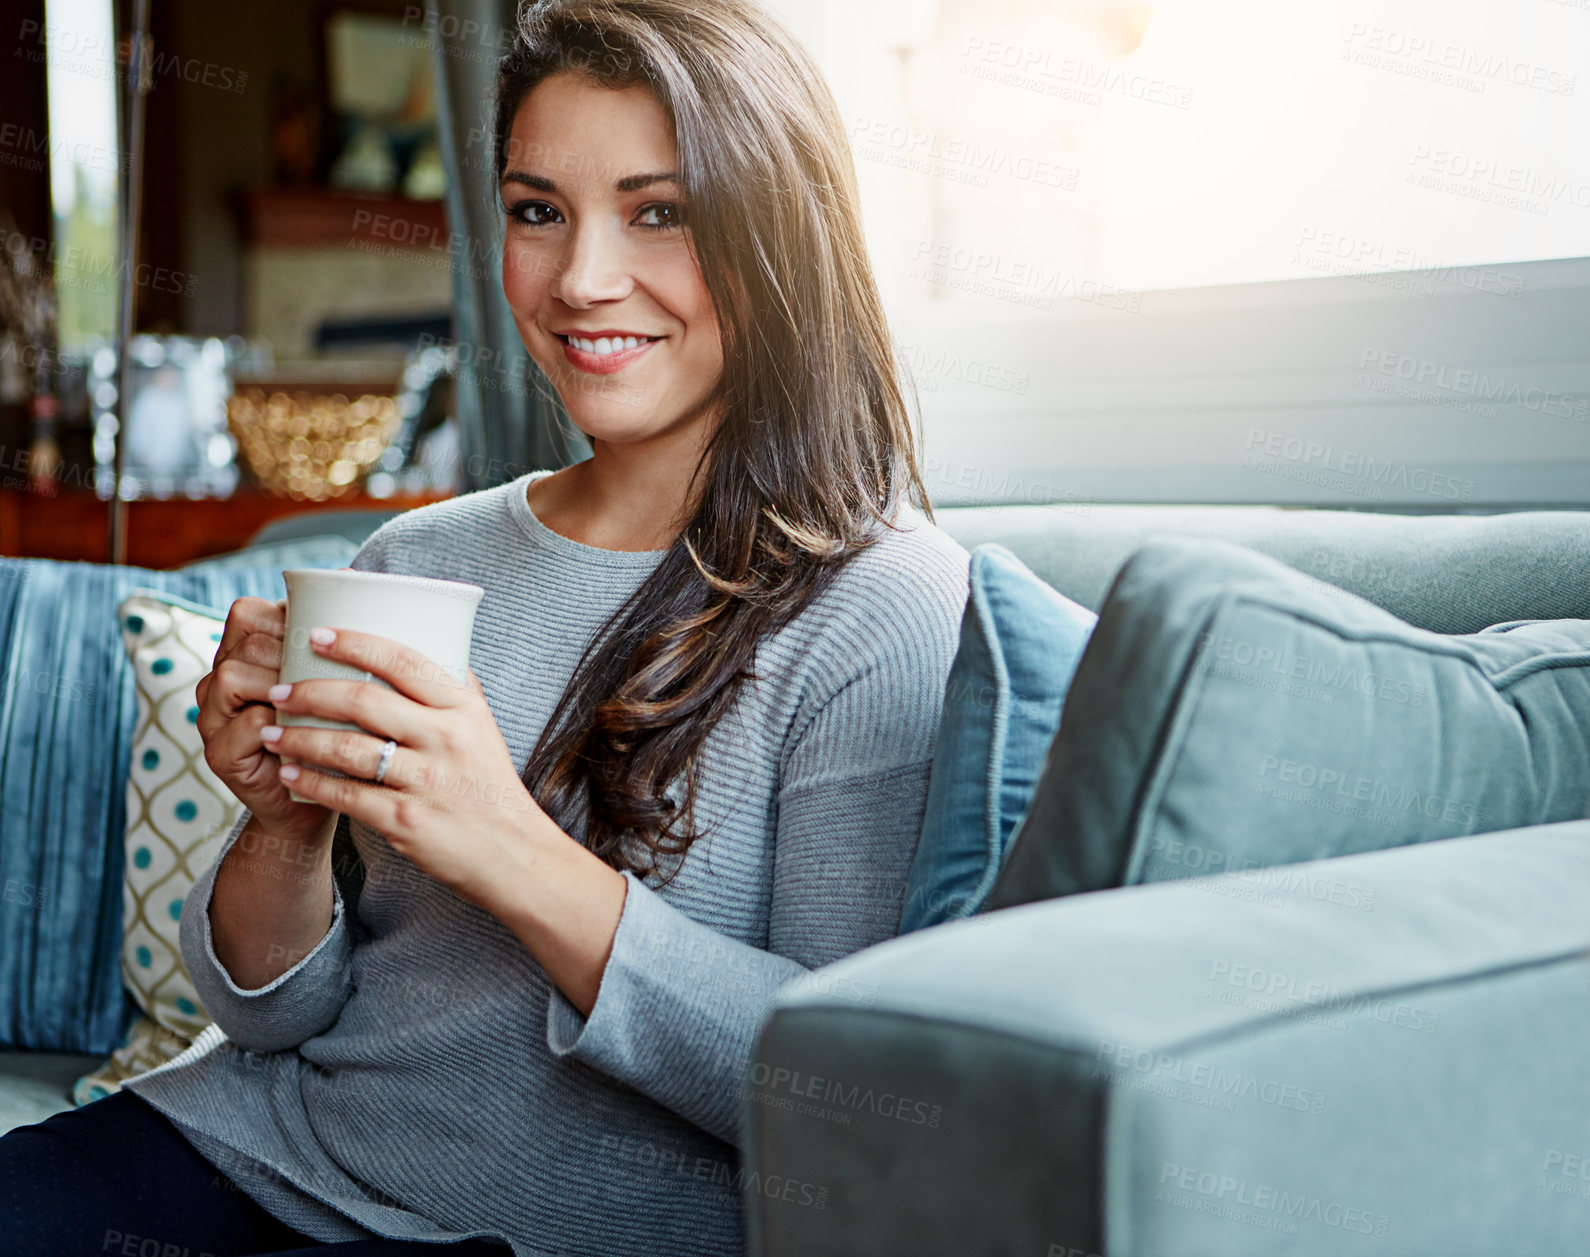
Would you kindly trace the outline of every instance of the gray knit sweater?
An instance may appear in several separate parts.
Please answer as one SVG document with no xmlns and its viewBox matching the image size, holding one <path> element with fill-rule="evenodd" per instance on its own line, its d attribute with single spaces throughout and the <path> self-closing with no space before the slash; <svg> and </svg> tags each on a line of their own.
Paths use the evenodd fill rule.
<svg viewBox="0 0 1590 1257">
<path fill-rule="evenodd" d="M 275 1217 L 317 1239 L 501 1237 L 518 1256 L 558 1253 L 595 1257 L 731 1254 L 743 1252 L 742 1192 L 761 1191 L 775 1209 L 823 1208 L 828 1184 L 751 1181 L 738 1156 L 744 1078 L 757 1032 L 776 990 L 812 969 L 894 935 L 923 812 L 937 721 L 968 587 L 966 551 L 907 507 L 904 532 L 883 532 L 800 617 L 762 643 L 753 680 L 703 745 L 697 820 L 708 828 L 668 885 L 627 874 L 627 898 L 591 1018 L 581 1017 L 508 928 L 432 879 L 365 825 L 340 823 L 333 923 L 313 951 L 264 988 L 240 990 L 214 955 L 208 913 L 217 860 L 188 894 L 180 928 L 183 954 L 214 1024 L 178 1059 L 126 1085 L 176 1122 L 197 1150 Z M 658 563 L 662 552 L 606 552 L 557 535 L 535 519 L 525 498 L 529 478 L 405 514 L 376 532 L 355 560 L 356 568 L 459 579 L 483 586 L 470 660 L 516 763 L 523 764 L 594 632 Z"/>
</svg>

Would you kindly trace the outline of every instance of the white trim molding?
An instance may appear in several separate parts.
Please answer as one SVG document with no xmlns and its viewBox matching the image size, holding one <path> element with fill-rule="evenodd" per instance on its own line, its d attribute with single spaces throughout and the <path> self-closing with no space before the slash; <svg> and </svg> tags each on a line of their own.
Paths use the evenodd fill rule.
<svg viewBox="0 0 1590 1257">
<path fill-rule="evenodd" d="M 1268 503 L 1444 511 L 1522 506 L 1590 506 L 1590 258 L 1349 275 L 1270 283 L 1139 293 L 1042 289 L 1043 277 L 1004 277 L 976 285 L 976 259 L 929 259 L 968 272 L 967 296 L 890 310 L 902 363 L 918 384 L 928 491 L 942 505 L 1018 502 Z"/>
</svg>

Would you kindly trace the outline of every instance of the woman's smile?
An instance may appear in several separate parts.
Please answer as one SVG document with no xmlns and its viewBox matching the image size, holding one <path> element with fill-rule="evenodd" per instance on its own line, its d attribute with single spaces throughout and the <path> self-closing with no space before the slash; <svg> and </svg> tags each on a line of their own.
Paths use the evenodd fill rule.
<svg viewBox="0 0 1590 1257">
<path fill-rule="evenodd" d="M 576 369 L 593 374 L 612 374 L 638 361 L 656 344 L 665 338 L 613 329 L 586 332 L 571 330 L 552 333 L 563 343 L 565 357 Z"/>
</svg>

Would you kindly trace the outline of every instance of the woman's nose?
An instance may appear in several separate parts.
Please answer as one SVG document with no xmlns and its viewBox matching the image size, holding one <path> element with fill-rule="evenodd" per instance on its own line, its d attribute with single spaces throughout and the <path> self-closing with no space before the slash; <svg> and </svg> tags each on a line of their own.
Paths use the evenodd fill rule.
<svg viewBox="0 0 1590 1257">
<path fill-rule="evenodd" d="M 554 286 L 558 297 L 569 306 L 584 307 L 603 301 L 620 299 L 627 296 L 633 285 L 622 245 L 602 223 L 588 221 L 578 226 L 570 236 L 569 246 Z"/>
</svg>

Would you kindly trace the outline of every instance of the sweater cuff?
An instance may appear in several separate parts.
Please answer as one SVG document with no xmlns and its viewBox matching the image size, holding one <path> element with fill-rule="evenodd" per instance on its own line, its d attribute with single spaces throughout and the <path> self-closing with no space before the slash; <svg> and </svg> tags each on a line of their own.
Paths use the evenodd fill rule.
<svg viewBox="0 0 1590 1257">
<path fill-rule="evenodd" d="M 780 985 L 805 971 L 796 962 L 738 942 L 687 916 L 626 870 L 627 897 L 591 1015 L 585 1018 L 554 985 L 549 992 L 546 1041 L 553 1057 L 582 1062 L 643 1093 L 718 1138 L 734 1144 L 738 1140 L 740 1088 L 759 1024 Z"/>
<path fill-rule="evenodd" d="M 628 871 L 621 872 L 628 883 L 625 900 L 611 950 L 589 1018 L 582 1014 L 554 983 L 551 987 L 548 1021 L 548 1046 L 556 1058 L 571 1057 L 613 1072 L 604 1062 L 613 1060 L 617 1046 L 615 1041 L 624 1010 L 617 1006 L 634 1004 L 634 975 L 625 972 L 633 966 L 635 953 L 654 955 L 666 931 L 656 917 L 665 906 L 654 893 Z M 653 901 L 642 906 L 640 900 L 644 897 Z"/>
<path fill-rule="evenodd" d="M 238 986 L 215 952 L 209 912 L 215 878 L 213 873 L 204 888 L 202 908 L 198 911 L 200 935 L 206 965 L 212 968 L 231 998 L 245 1000 L 259 1000 L 273 993 L 307 970 L 332 963 L 339 957 L 335 954 L 348 952 L 346 935 L 343 929 L 344 904 L 339 887 L 334 877 L 332 883 L 334 898 L 332 918 L 325 935 L 305 956 L 270 982 L 258 988 L 243 988 Z"/>
<path fill-rule="evenodd" d="M 345 919 L 345 904 L 337 878 L 332 878 L 333 902 L 332 918 L 324 935 L 308 953 L 263 987 L 242 988 L 234 980 L 215 952 L 210 916 L 215 881 L 223 861 L 240 836 L 249 816 L 245 811 L 211 867 L 194 884 L 185 901 L 178 934 L 185 961 L 205 1009 L 220 1029 L 240 1046 L 268 1052 L 294 1046 L 325 1028 L 346 996 L 351 942 Z M 293 875 L 297 867 L 289 863 L 282 866 L 286 876 Z"/>
</svg>

